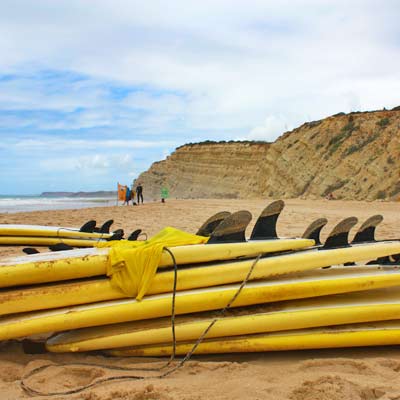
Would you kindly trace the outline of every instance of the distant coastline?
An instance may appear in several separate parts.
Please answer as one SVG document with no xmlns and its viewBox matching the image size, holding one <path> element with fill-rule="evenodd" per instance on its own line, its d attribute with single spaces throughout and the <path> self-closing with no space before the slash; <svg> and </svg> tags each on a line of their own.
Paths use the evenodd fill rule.
<svg viewBox="0 0 400 400">
<path fill-rule="evenodd" d="M 40 197 L 44 197 L 48 198 L 55 197 L 79 198 L 99 198 L 112 197 L 116 197 L 117 193 L 116 191 L 105 191 L 85 192 L 81 191 L 79 192 L 43 192 L 38 196 Z"/>
</svg>

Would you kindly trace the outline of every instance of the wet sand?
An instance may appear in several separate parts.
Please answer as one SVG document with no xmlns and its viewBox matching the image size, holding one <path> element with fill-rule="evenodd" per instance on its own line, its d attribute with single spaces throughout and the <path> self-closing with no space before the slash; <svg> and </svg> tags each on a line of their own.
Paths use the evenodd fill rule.
<svg viewBox="0 0 400 400">
<path fill-rule="evenodd" d="M 368 348 L 281 352 L 237 355 L 198 356 L 189 361 L 184 367 L 169 377 L 162 379 L 149 378 L 144 380 L 114 381 L 77 394 L 55 397 L 61 399 L 109 400 L 114 399 L 251 399 L 332 400 L 369 399 L 400 399 L 400 348 L 396 346 Z M 79 226 L 89 219 L 96 219 L 99 224 L 108 219 L 114 219 L 114 229 L 123 228 L 127 233 L 139 228 L 151 236 L 167 225 L 195 233 L 206 218 L 218 211 L 227 210 L 232 212 L 243 209 L 251 211 L 254 217 L 248 230 L 249 234 L 257 216 L 269 202 L 265 200 L 218 200 L 168 200 L 166 204 L 150 203 L 138 206 L 127 206 L 5 214 L 0 214 L 0 223 L 14 223 L 71 226 Z M 311 201 L 294 199 L 285 201 L 286 205 L 278 222 L 278 232 L 280 236 L 300 236 L 309 223 L 317 218 L 326 217 L 329 222 L 322 235 L 323 239 L 340 219 L 350 216 L 357 216 L 360 222 L 353 231 L 367 218 L 374 214 L 383 214 L 384 220 L 377 230 L 377 239 L 400 238 L 400 203 L 381 202 Z M 2 399 L 30 398 L 20 389 L 19 378 L 35 367 L 52 361 L 57 364 L 79 362 L 133 366 L 163 365 L 157 360 L 152 359 L 141 360 L 129 358 L 106 358 L 101 355 L 79 354 L 24 354 L 19 343 L 11 341 L 0 344 L 0 391 Z M 32 386 L 44 391 L 66 391 L 87 384 L 97 379 L 122 373 L 95 367 L 63 365 L 49 369 L 29 381 Z M 22 247 L 0 247 L 0 256 L 20 254 Z"/>
</svg>

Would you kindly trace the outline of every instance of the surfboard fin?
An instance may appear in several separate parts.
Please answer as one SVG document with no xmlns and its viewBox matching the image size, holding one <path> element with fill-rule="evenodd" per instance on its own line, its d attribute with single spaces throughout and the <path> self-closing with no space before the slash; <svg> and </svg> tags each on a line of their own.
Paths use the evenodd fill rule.
<svg viewBox="0 0 400 400">
<path fill-rule="evenodd" d="M 212 233 L 221 222 L 226 218 L 231 215 L 231 213 L 227 211 L 222 211 L 213 215 L 204 222 L 197 232 L 196 235 L 205 236 L 210 236 Z"/>
<path fill-rule="evenodd" d="M 336 248 L 345 247 L 349 246 L 348 236 L 351 229 L 357 224 L 358 220 L 356 217 L 348 217 L 339 222 L 333 229 L 321 249 L 329 249 Z"/>
<path fill-rule="evenodd" d="M 83 225 L 81 227 L 79 230 L 80 232 L 93 233 L 94 230 L 96 226 L 96 221 L 94 220 L 90 220 Z"/>
<path fill-rule="evenodd" d="M 394 255 L 388 256 L 379 258 L 368 262 L 367 265 L 400 265 L 400 254 L 396 254 Z"/>
<path fill-rule="evenodd" d="M 112 236 L 111 237 L 106 239 L 107 241 L 120 240 L 123 238 L 124 232 L 122 229 L 117 229 L 119 230 L 114 231 Z"/>
<path fill-rule="evenodd" d="M 28 248 L 23 248 L 22 250 L 25 254 L 30 255 L 39 253 L 39 252 L 36 248 L 26 247 Z"/>
<path fill-rule="evenodd" d="M 352 242 L 352 244 L 367 242 L 374 242 L 376 241 L 375 236 L 375 231 L 377 226 L 381 223 L 383 219 L 383 215 L 373 215 L 364 222 L 359 229 L 356 234 Z"/>
<path fill-rule="evenodd" d="M 64 243 L 59 243 L 52 245 L 48 246 L 48 248 L 52 251 L 64 251 L 71 250 L 75 249 L 71 246 Z"/>
<path fill-rule="evenodd" d="M 255 240 L 276 239 L 278 238 L 276 230 L 276 226 L 278 218 L 280 214 L 283 209 L 285 204 L 283 200 L 276 200 L 268 205 L 261 213 L 256 222 L 250 237 L 250 240 Z"/>
<path fill-rule="evenodd" d="M 129 241 L 134 241 L 138 240 L 138 238 L 142 231 L 141 229 L 138 229 L 134 231 L 129 235 L 130 236 L 126 239 Z"/>
<path fill-rule="evenodd" d="M 321 245 L 320 234 L 321 231 L 323 227 L 327 224 L 328 220 L 325 218 L 319 218 L 311 223 L 306 229 L 302 236 L 302 238 L 314 240 L 316 245 Z"/>
<path fill-rule="evenodd" d="M 100 228 L 96 228 L 97 232 L 102 233 L 110 233 L 110 228 L 114 221 L 115 220 L 110 219 L 103 223 L 103 224 Z"/>
<path fill-rule="evenodd" d="M 233 213 L 224 219 L 215 229 L 212 233 L 207 243 L 209 244 L 216 243 L 222 243 L 245 242 L 246 240 L 245 231 L 252 218 L 251 212 L 244 210 Z"/>
<path fill-rule="evenodd" d="M 389 256 L 389 262 L 393 265 L 400 265 L 400 254 L 395 254 L 391 256 Z"/>
</svg>

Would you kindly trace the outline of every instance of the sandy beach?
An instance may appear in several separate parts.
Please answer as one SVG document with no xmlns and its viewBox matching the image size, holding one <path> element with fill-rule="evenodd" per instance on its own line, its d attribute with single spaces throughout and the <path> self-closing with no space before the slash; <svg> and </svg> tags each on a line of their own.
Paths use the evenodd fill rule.
<svg viewBox="0 0 400 400">
<path fill-rule="evenodd" d="M 312 400 L 355 399 L 370 400 L 374 399 L 391 400 L 400 399 L 400 350 L 397 346 L 387 347 L 310 351 L 298 351 L 237 355 L 195 356 L 182 368 L 172 375 L 163 379 L 153 378 L 111 382 L 71 396 L 59 396 L 54 398 L 95 400 L 128 399 L 136 400 L 155 399 L 183 399 L 187 400 L 208 399 L 269 399 Z M 0 223 L 15 223 L 49 225 L 79 226 L 89 219 L 94 219 L 101 223 L 108 219 L 114 219 L 113 229 L 122 228 L 128 233 L 140 227 L 149 237 L 166 226 L 171 226 L 195 233 L 204 220 L 217 211 L 227 210 L 231 212 L 247 208 L 254 216 L 248 230 L 249 234 L 259 212 L 268 204 L 268 200 L 209 200 L 169 200 L 165 203 L 149 203 L 138 206 L 101 207 L 75 210 L 65 210 L 0 214 Z M 46 354 L 32 355 L 24 354 L 18 341 L 0 343 L 0 390 L 3 399 L 17 399 L 30 398 L 20 388 L 19 381 L 22 376 L 37 366 L 50 363 L 63 365 L 49 369 L 29 381 L 32 386 L 43 391 L 56 391 L 69 390 L 89 383 L 97 379 L 122 373 L 96 367 L 64 365 L 77 362 L 85 362 L 133 367 L 140 366 L 161 366 L 166 360 L 119 358 L 106 358 L 99 354 L 74 354 L 60 355 Z M 384 220 L 377 230 L 377 239 L 400 238 L 400 203 L 389 202 L 319 201 L 293 199 L 285 201 L 286 205 L 278 222 L 278 232 L 280 236 L 300 236 L 310 222 L 319 217 L 326 217 L 329 222 L 322 235 L 324 239 L 333 226 L 343 217 L 356 216 L 359 220 L 357 227 L 372 214 L 383 214 Z M 21 247 L 0 247 L 0 257 L 21 254 Z"/>
</svg>

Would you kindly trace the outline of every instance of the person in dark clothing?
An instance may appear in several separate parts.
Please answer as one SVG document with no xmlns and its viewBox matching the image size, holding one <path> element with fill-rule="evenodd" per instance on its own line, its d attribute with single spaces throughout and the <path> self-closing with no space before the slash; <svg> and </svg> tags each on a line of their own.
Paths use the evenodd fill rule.
<svg viewBox="0 0 400 400">
<path fill-rule="evenodd" d="M 142 183 L 138 183 L 137 187 L 136 188 L 137 202 L 139 206 L 140 202 L 141 201 L 143 205 L 143 188 L 141 184 Z"/>
<path fill-rule="evenodd" d="M 135 202 L 135 198 L 136 194 L 135 191 L 134 186 L 132 183 L 131 190 L 131 197 L 132 205 L 134 206 L 138 204 Z"/>
</svg>

